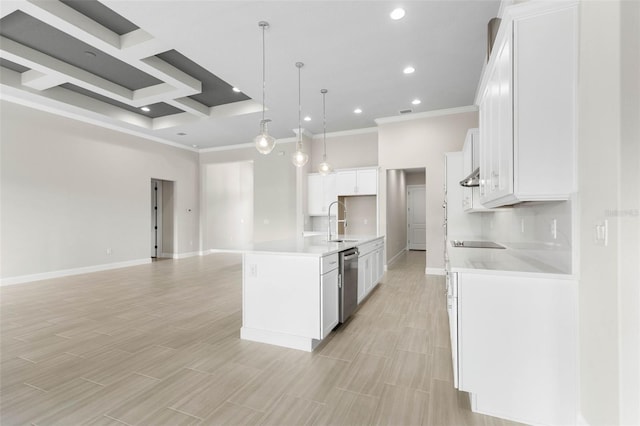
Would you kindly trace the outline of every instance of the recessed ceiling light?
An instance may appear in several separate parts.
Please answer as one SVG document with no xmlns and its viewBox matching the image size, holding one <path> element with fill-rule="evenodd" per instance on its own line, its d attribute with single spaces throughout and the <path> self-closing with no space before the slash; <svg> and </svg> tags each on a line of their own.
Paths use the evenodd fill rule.
<svg viewBox="0 0 640 426">
<path fill-rule="evenodd" d="M 235 87 L 233 87 L 232 90 L 237 93 L 240 93 L 241 91 L 239 88 Z"/>
<path fill-rule="evenodd" d="M 311 121 L 311 117 L 309 116 L 305 116 L 304 119 L 304 121 L 308 121 L 307 122 Z"/>
<path fill-rule="evenodd" d="M 414 105 L 419 105 L 421 102 L 422 101 L 418 99 L 414 99 L 411 103 Z"/>
<path fill-rule="evenodd" d="M 142 107 L 140 109 L 145 112 L 150 112 L 150 108 L 146 106 Z"/>
<path fill-rule="evenodd" d="M 405 15 L 405 10 L 401 8 L 395 8 L 390 14 L 390 18 L 394 20 L 398 20 L 403 18 Z"/>
<path fill-rule="evenodd" d="M 195 144 L 193 144 L 192 147 L 194 148 L 198 148 L 199 145 Z"/>
<path fill-rule="evenodd" d="M 415 68 L 411 66 L 408 66 L 404 68 L 403 73 L 406 74 L 411 74 L 415 72 Z"/>
<path fill-rule="evenodd" d="M 360 108 L 356 108 L 354 111 L 355 114 L 359 114 L 363 112 L 362 111 Z"/>
</svg>

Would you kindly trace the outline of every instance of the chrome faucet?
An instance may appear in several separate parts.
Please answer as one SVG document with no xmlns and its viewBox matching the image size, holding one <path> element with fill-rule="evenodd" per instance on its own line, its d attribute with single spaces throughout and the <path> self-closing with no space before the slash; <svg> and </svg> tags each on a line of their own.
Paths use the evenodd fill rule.
<svg viewBox="0 0 640 426">
<path fill-rule="evenodd" d="M 340 201 L 334 201 L 329 205 L 328 210 L 328 236 L 327 240 L 329 241 L 332 239 L 331 230 L 331 207 L 335 204 L 340 204 L 343 206 L 345 215 L 345 219 L 341 221 L 337 219 L 337 223 L 341 222 L 345 223 L 344 224 L 345 229 L 347 227 L 347 223 L 346 216 L 347 212 L 346 205 Z"/>
</svg>

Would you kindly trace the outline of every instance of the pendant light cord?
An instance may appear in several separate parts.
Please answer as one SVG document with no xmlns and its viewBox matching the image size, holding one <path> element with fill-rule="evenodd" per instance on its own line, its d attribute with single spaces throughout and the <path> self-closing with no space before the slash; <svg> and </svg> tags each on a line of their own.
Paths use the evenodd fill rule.
<svg viewBox="0 0 640 426">
<path fill-rule="evenodd" d="M 298 131 L 298 147 L 300 151 L 302 149 L 301 126 L 301 69 L 303 65 L 303 63 L 299 62 L 295 64 L 298 68 L 298 122 L 299 126 Z"/>
<path fill-rule="evenodd" d="M 323 158 L 323 162 L 326 162 L 326 102 L 325 100 L 327 91 L 324 89 L 322 90 L 323 100 L 323 141 L 324 149 Z"/>
<path fill-rule="evenodd" d="M 265 118 L 265 114 L 266 86 L 266 75 L 265 56 L 266 58 L 265 49 L 265 33 L 266 25 L 262 24 L 262 72 L 263 76 L 262 83 L 262 121 L 264 122 Z"/>
</svg>

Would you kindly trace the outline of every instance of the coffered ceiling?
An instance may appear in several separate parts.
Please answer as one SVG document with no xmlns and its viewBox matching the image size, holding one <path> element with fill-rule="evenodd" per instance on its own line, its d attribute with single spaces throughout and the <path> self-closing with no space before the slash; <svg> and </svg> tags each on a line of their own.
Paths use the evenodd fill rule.
<svg viewBox="0 0 640 426">
<path fill-rule="evenodd" d="M 298 125 L 298 87 L 296 62 L 302 62 L 302 114 L 310 118 L 302 126 L 311 133 L 322 133 L 322 89 L 327 88 L 327 132 L 373 127 L 377 118 L 398 115 L 403 111 L 420 112 L 471 105 L 485 58 L 486 22 L 498 13 L 499 1 L 476 0 L 412 1 L 211 1 L 33 0 L 1 1 L 0 36 L 0 93 L 3 99 L 26 104 L 109 127 L 196 149 L 250 143 L 258 132 L 262 105 L 262 33 L 257 23 L 263 19 L 271 24 L 265 33 L 266 55 L 266 116 L 271 119 L 270 132 L 277 138 L 291 138 Z M 389 13 L 400 5 L 407 11 L 404 19 L 390 20 Z M 408 65 L 416 70 L 411 75 L 402 72 Z"/>
</svg>

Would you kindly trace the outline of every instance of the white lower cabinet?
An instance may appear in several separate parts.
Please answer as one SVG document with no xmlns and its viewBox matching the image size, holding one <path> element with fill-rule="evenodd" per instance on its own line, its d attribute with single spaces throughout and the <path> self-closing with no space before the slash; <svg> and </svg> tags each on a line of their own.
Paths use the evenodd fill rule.
<svg viewBox="0 0 640 426">
<path fill-rule="evenodd" d="M 577 336 L 576 281 L 569 279 L 475 273 L 457 273 L 457 330 L 452 330 L 452 339 L 457 331 L 458 346 L 458 389 L 472 394 L 473 411 L 530 424 L 555 425 L 576 424 L 577 374 Z"/>
<path fill-rule="evenodd" d="M 338 287 L 339 273 L 337 266 L 335 268 L 326 272 L 321 275 L 321 318 L 322 338 L 325 338 L 339 322 L 339 289 Z M 337 265 L 337 255 L 326 256 L 330 258 L 334 257 Z M 332 258 L 330 262 L 322 262 L 325 263 L 333 263 Z"/>
<path fill-rule="evenodd" d="M 362 301 L 380 281 L 384 273 L 384 240 L 380 239 L 363 245 L 358 247 L 359 251 L 358 270 L 358 304 Z"/>
</svg>

